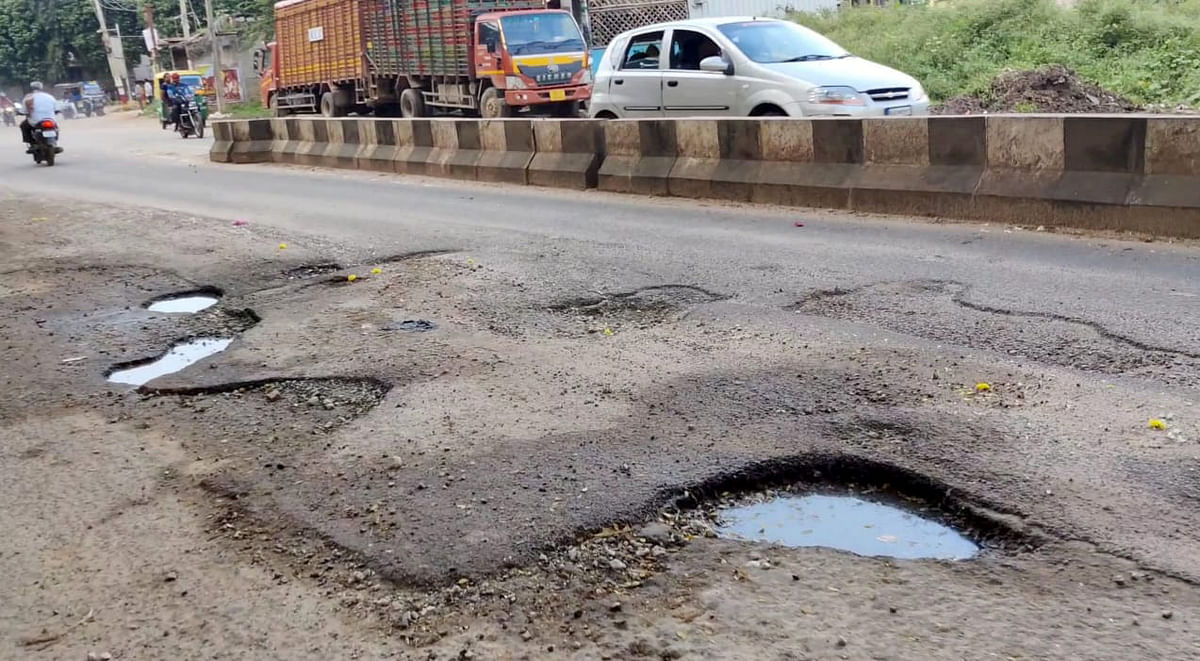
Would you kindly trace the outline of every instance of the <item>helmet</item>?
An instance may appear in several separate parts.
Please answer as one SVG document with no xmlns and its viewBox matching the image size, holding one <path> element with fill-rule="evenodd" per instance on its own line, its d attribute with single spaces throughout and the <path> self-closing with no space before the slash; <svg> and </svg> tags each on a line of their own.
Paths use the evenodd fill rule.
<svg viewBox="0 0 1200 661">
<path fill-rule="evenodd" d="M 177 73 L 172 73 L 170 77 L 172 82 L 176 83 L 180 81 L 180 75 Z"/>
<path fill-rule="evenodd" d="M 44 86 L 42 82 L 38 81 L 34 81 L 30 83 L 31 89 L 38 91 L 42 90 Z"/>
</svg>

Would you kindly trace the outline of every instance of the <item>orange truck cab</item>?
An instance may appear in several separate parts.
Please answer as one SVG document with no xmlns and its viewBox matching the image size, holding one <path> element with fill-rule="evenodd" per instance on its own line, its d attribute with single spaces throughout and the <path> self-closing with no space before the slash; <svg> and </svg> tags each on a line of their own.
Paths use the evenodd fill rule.
<svg viewBox="0 0 1200 661">
<path fill-rule="evenodd" d="M 275 4 L 276 39 L 259 52 L 255 67 L 259 74 L 261 100 L 279 116 L 297 112 L 319 112 L 326 116 L 341 116 L 351 112 L 422 117 L 434 109 L 480 115 L 487 118 L 508 117 L 525 110 L 561 116 L 578 116 L 579 103 L 590 98 L 592 81 L 587 43 L 571 11 L 546 8 L 546 0 L 509 0 L 485 3 L 474 0 L 446 0 L 454 10 L 436 15 L 408 0 L 281 0 Z"/>
</svg>

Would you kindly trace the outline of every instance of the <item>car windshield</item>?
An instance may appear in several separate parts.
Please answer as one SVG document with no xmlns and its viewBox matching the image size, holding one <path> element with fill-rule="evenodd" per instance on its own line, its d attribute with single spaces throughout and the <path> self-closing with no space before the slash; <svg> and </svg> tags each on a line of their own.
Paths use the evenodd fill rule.
<svg viewBox="0 0 1200 661">
<path fill-rule="evenodd" d="M 719 29 L 727 37 L 751 60 L 761 63 L 774 63 L 825 60 L 849 57 L 849 53 L 832 41 L 813 31 L 793 23 L 778 21 L 747 21 L 720 25 Z"/>
<path fill-rule="evenodd" d="M 180 82 L 183 83 L 196 90 L 202 87 L 203 83 L 201 77 L 197 75 L 185 75 L 181 77 Z"/>
<path fill-rule="evenodd" d="M 579 29 L 569 14 L 556 12 L 506 16 L 500 19 L 506 45 L 512 55 L 521 55 L 581 51 L 585 50 L 585 44 Z"/>
</svg>

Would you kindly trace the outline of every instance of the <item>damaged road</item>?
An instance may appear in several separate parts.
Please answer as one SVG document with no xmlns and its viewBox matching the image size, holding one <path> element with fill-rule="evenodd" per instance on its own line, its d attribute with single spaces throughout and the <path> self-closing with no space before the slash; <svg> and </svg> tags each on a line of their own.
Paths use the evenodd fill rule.
<svg viewBox="0 0 1200 661">
<path fill-rule="evenodd" d="M 0 190 L 0 327 L 4 334 L 0 445 L 9 473 L 0 525 L 18 532 L 0 546 L 0 622 L 8 657 L 57 659 L 107 653 L 116 658 L 973 658 L 984 657 L 1188 658 L 1196 653 L 1200 423 L 1196 418 L 1200 260 L 1194 246 L 837 216 L 784 222 L 796 212 L 547 193 L 294 172 L 264 167 L 236 171 L 252 183 L 292 178 L 296 207 L 230 225 L 230 218 L 42 201 Z M 892 500 L 963 532 L 982 546 L 978 558 L 956 562 L 866 558 L 819 548 L 785 548 L 717 537 L 724 507 L 789 493 L 848 492 Z M 180 342 L 208 336 L 232 339 L 219 353 L 138 386 L 108 383 L 111 372 L 155 359 Z M 338 187 L 371 189 L 379 216 L 331 225 L 316 196 Z M 195 313 L 149 310 L 170 296 L 198 294 L 218 299 Z M 550 210 L 556 222 L 516 214 L 534 204 Z M 231 170 L 213 167 L 197 177 L 225 178 Z"/>
</svg>

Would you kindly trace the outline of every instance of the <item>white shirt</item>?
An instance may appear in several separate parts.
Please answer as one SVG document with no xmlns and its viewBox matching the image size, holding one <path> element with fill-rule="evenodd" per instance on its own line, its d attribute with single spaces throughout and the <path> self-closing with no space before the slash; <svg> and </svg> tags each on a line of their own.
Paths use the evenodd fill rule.
<svg viewBox="0 0 1200 661">
<path fill-rule="evenodd" d="M 55 119 L 56 99 L 51 95 L 42 91 L 35 91 L 25 97 L 25 101 L 32 99 L 32 111 L 27 119 L 31 125 L 35 124 L 46 119 Z"/>
</svg>

